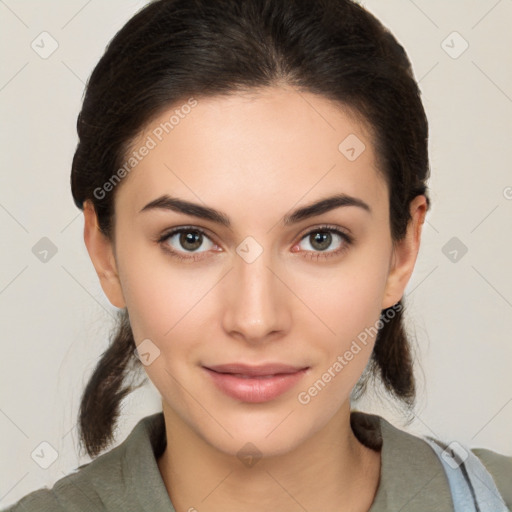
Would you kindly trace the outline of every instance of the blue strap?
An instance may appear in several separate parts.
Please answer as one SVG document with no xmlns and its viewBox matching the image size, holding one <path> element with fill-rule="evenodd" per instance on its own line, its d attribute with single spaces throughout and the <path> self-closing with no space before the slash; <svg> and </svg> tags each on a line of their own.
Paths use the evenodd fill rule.
<svg viewBox="0 0 512 512">
<path fill-rule="evenodd" d="M 423 435 L 422 439 L 428 443 L 437 455 L 442 464 L 449 483 L 455 512 L 510 512 L 497 488 L 493 478 L 477 456 L 472 452 L 470 448 L 457 442 L 453 442 L 446 446 L 442 446 L 438 440 Z"/>
</svg>

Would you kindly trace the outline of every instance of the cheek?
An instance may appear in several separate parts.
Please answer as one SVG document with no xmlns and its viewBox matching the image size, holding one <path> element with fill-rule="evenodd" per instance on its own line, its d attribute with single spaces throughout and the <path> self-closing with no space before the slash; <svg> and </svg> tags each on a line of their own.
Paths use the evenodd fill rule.
<svg viewBox="0 0 512 512">
<path fill-rule="evenodd" d="M 209 331 L 204 325 L 208 313 L 205 309 L 208 301 L 201 300 L 212 285 L 207 286 L 208 276 L 200 283 L 192 278 L 191 271 L 182 270 L 176 265 L 165 264 L 165 257 L 151 265 L 142 267 L 137 265 L 137 256 L 134 252 L 129 261 L 125 261 L 125 269 L 129 274 L 128 283 L 123 289 L 130 318 L 130 322 L 136 344 L 148 349 L 151 359 L 150 364 L 145 365 L 144 369 L 149 378 L 168 402 L 186 404 L 187 398 L 179 383 L 186 380 L 186 369 L 195 363 L 195 354 L 204 337 L 199 334 Z M 150 339 L 150 343 L 144 341 Z"/>
<path fill-rule="evenodd" d="M 205 334 L 211 332 L 212 320 L 215 320 L 215 287 L 219 280 L 218 273 L 201 270 L 193 264 L 178 264 L 157 249 L 140 249 L 125 253 L 125 257 L 120 266 L 122 270 L 121 279 L 132 330 L 137 345 L 148 338 L 156 347 L 155 351 L 163 356 L 145 368 L 150 378 L 156 383 L 162 376 L 166 378 L 166 369 L 171 372 L 181 372 L 184 366 L 197 363 L 197 353 L 204 342 Z"/>
<path fill-rule="evenodd" d="M 119 247 L 120 260 L 118 264 L 123 293 L 130 318 L 131 326 L 137 343 L 147 338 L 156 340 L 165 339 L 166 335 L 186 312 L 187 300 L 190 295 L 190 281 L 187 277 L 186 272 L 180 272 L 176 265 L 169 264 L 158 248 L 140 243 L 129 247 L 120 242 Z"/>
<path fill-rule="evenodd" d="M 359 379 L 371 356 L 378 331 L 382 300 L 387 272 L 387 263 L 385 259 L 360 255 L 357 264 L 346 265 L 346 269 L 340 270 L 328 280 L 328 286 L 312 297 L 311 310 L 322 312 L 321 317 L 324 325 L 318 328 L 319 322 L 309 322 L 309 338 L 315 348 L 317 367 L 296 398 L 299 403 L 308 407 L 311 414 L 315 417 L 324 419 L 332 416 L 349 397 L 352 390 Z M 318 332 L 325 332 L 324 336 L 319 336 Z"/>
<path fill-rule="evenodd" d="M 384 239 L 377 250 L 378 243 L 374 248 L 366 244 L 367 248 L 355 251 L 351 253 L 329 272 L 319 272 L 310 277 L 301 279 L 301 289 L 298 296 L 307 297 L 306 303 L 312 311 L 317 312 L 319 319 L 324 323 L 316 322 L 319 327 L 326 337 L 337 341 L 337 349 L 341 348 L 378 320 L 385 291 L 389 265 L 389 256 Z"/>
</svg>

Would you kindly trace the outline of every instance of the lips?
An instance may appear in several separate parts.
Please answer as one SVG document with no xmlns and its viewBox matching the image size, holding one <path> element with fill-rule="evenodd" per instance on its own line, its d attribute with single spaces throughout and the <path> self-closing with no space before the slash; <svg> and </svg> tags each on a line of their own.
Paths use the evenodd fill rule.
<svg viewBox="0 0 512 512">
<path fill-rule="evenodd" d="M 298 384 L 310 367 L 298 367 L 276 363 L 254 366 L 236 363 L 216 365 L 203 368 L 215 386 L 227 396 L 243 402 L 258 403 L 271 401 Z"/>
<path fill-rule="evenodd" d="M 211 366 L 205 367 L 208 369 L 217 372 L 217 373 L 230 374 L 242 377 L 265 377 L 282 374 L 290 374 L 295 373 L 306 368 L 307 367 L 297 367 L 276 363 L 257 366 L 253 366 L 236 363 L 231 363 L 229 364 Z"/>
</svg>

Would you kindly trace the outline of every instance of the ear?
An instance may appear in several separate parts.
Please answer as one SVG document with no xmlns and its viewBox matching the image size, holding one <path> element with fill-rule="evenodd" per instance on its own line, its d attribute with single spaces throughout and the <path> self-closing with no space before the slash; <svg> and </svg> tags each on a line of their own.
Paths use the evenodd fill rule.
<svg viewBox="0 0 512 512">
<path fill-rule="evenodd" d="M 88 252 L 101 284 L 103 290 L 112 305 L 119 308 L 123 308 L 126 306 L 118 274 L 117 267 L 114 255 L 113 244 L 109 238 L 103 234 L 99 227 L 95 210 L 91 200 L 84 201 L 84 239 Z"/>
<path fill-rule="evenodd" d="M 394 244 L 391 263 L 385 290 L 382 309 L 385 309 L 394 305 L 402 298 L 407 284 L 412 274 L 417 257 L 420 245 L 422 229 L 427 209 L 427 201 L 425 195 L 418 195 L 411 201 L 410 208 L 411 219 L 408 225 L 405 237 Z"/>
</svg>

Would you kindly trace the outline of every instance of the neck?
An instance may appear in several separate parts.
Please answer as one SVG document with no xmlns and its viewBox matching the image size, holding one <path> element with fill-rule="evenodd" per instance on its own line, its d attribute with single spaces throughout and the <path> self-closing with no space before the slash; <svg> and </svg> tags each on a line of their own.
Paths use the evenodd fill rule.
<svg viewBox="0 0 512 512">
<path fill-rule="evenodd" d="M 199 511 L 218 512 L 238 512 L 253 511 L 256 503 L 259 511 L 268 512 L 279 510 L 308 510 L 339 511 L 341 502 L 345 512 L 367 512 L 370 508 L 377 490 L 380 474 L 380 453 L 369 449 L 358 441 L 350 426 L 350 411 L 348 405 L 339 411 L 328 424 L 290 452 L 278 456 L 264 457 L 252 464 L 244 465 L 236 455 L 230 455 L 220 451 L 203 440 L 164 405 L 164 411 L 167 439 L 167 447 L 157 462 L 169 495 L 177 512 Z"/>
</svg>

